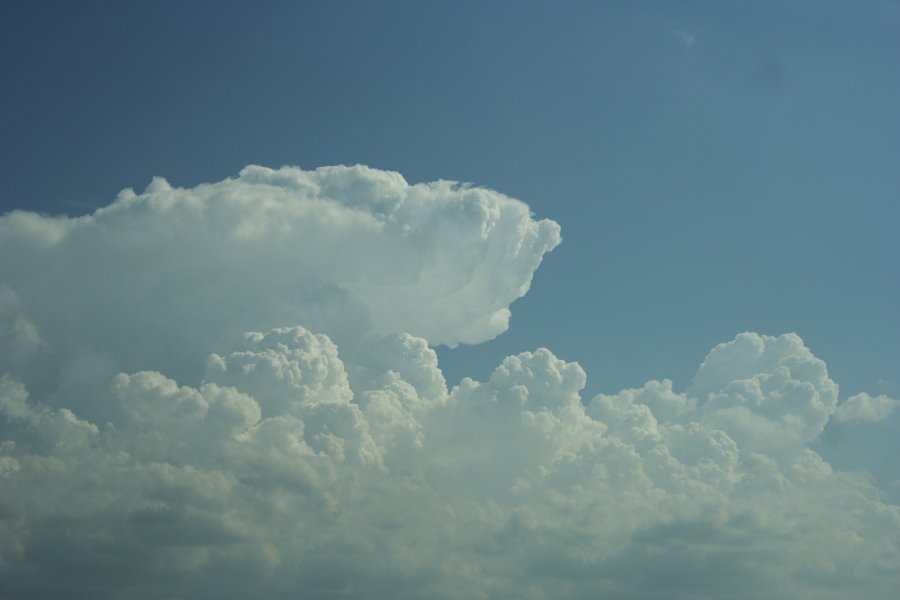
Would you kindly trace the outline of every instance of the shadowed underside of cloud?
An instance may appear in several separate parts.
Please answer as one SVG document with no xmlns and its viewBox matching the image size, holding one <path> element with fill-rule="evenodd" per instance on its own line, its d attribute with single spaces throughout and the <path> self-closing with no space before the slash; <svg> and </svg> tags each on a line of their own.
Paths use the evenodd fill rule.
<svg viewBox="0 0 900 600">
<path fill-rule="evenodd" d="M 495 192 L 446 182 L 409 186 L 400 175 L 357 166 L 312 170 L 247 167 L 237 179 L 180 190 L 157 178 L 141 196 L 129 191 L 95 214 L 71 220 L 18 212 L 0 217 L 0 596 L 6 598 L 348 598 L 884 598 L 897 587 L 900 568 L 900 510 L 867 474 L 836 470 L 811 448 L 833 422 L 854 433 L 889 418 L 897 402 L 859 393 L 843 402 L 824 365 L 793 333 L 775 337 L 744 333 L 710 351 L 687 390 L 676 391 L 669 380 L 584 399 L 585 372 L 542 348 L 506 358 L 485 383 L 467 379 L 449 390 L 430 345 L 483 342 L 506 329 L 510 303 L 525 293 L 542 256 L 560 241 L 556 223 L 533 220 L 526 205 Z"/>
</svg>

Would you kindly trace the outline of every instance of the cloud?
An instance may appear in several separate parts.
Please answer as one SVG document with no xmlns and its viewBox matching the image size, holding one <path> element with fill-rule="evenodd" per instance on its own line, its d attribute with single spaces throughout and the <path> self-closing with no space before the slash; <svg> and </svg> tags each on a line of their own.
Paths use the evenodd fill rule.
<svg viewBox="0 0 900 600">
<path fill-rule="evenodd" d="M 410 187 L 397 175 L 364 168 L 272 171 L 253 166 L 236 179 L 179 191 L 158 178 L 141 196 L 125 193 L 111 206 L 78 220 L 14 213 L 0 218 L 0 245 L 18 253 L 2 255 L 3 373 L 0 390 L 0 596 L 12 598 L 213 598 L 255 595 L 270 598 L 703 598 L 890 597 L 900 573 L 900 510 L 867 473 L 836 468 L 813 449 L 833 425 L 862 435 L 870 421 L 882 427 L 894 401 L 861 393 L 842 402 L 825 365 L 796 335 L 741 334 L 710 351 L 685 391 L 665 380 L 592 398 L 582 397 L 586 372 L 543 348 L 507 357 L 484 382 L 467 379 L 448 390 L 431 344 L 484 339 L 499 332 L 494 318 L 525 290 L 542 255 L 559 241 L 557 225 L 532 219 L 525 205 L 496 193 L 447 183 Z"/>
<path fill-rule="evenodd" d="M 90 357 L 114 370 L 156 369 L 196 382 L 203 373 L 203 358 L 249 331 L 299 324 L 343 342 L 365 332 L 383 335 L 409 332 L 437 344 L 477 343 L 493 338 L 508 328 L 509 304 L 526 293 L 544 254 L 560 243 L 559 227 L 554 221 L 532 219 L 527 205 L 493 191 L 445 181 L 410 186 L 399 174 L 362 167 L 325 167 L 311 171 L 287 167 L 276 170 L 250 165 L 236 178 L 186 189 L 171 187 L 163 178 L 155 178 L 141 195 L 125 189 L 112 204 L 82 218 L 48 217 L 17 211 L 0 218 L 0 328 L 16 330 L 16 337 L 6 350 L 20 356 L 35 354 L 38 336 L 48 344 L 41 363 L 32 364 L 31 381 L 46 380 L 46 371 L 63 372 L 73 356 Z M 27 316 L 12 312 L 19 301 L 29 310 Z"/>
<path fill-rule="evenodd" d="M 837 422 L 859 421 L 877 422 L 887 418 L 900 403 L 884 395 L 872 396 L 866 393 L 861 393 L 850 397 L 837 408 L 834 417 Z"/>
<path fill-rule="evenodd" d="M 21 302 L 17 294 L 11 289 L 4 285 L 0 285 L 0 339 L 7 341 L 0 348 L 0 363 L 18 364 L 23 362 L 34 354 L 41 348 L 42 342 L 34 324 L 23 314 Z"/>
<path fill-rule="evenodd" d="M 733 341 L 715 347 L 702 363 L 689 391 L 702 402 L 706 421 L 729 432 L 747 445 L 766 448 L 771 452 L 774 448 L 811 442 L 820 435 L 837 404 L 838 387 L 828 376 L 825 363 L 813 355 L 798 336 L 791 334 L 775 337 L 746 333 L 738 335 Z"/>
<path fill-rule="evenodd" d="M 682 30 L 673 31 L 678 37 L 685 47 L 689 48 L 693 46 L 696 42 L 696 38 L 690 33 L 686 31 Z"/>
</svg>

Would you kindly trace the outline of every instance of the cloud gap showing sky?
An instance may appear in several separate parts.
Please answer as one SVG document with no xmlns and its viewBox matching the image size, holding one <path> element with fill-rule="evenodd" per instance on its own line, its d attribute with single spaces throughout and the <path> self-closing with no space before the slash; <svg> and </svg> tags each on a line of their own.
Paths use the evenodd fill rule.
<svg viewBox="0 0 900 600">
<path fill-rule="evenodd" d="M 585 398 L 586 372 L 541 347 L 505 358 L 484 382 L 468 378 L 448 387 L 433 347 L 487 342 L 508 329 L 511 303 L 528 292 L 534 271 L 563 238 L 555 221 L 536 218 L 525 203 L 490 189 L 447 181 L 411 185 L 399 174 L 356 165 L 305 169 L 247 166 L 236 178 L 180 189 L 157 177 L 141 194 L 129 189 L 92 214 L 73 218 L 16 211 L 0 216 L 0 592 L 3 598 L 469 598 L 886 598 L 900 584 L 900 514 L 896 483 L 873 468 L 884 458 L 866 453 L 865 438 L 891 434 L 897 400 L 866 392 L 844 398 L 822 360 L 795 334 L 740 333 L 711 349 L 684 390 L 665 379 Z M 839 468 L 818 451 L 825 439 L 840 439 Z"/>
</svg>

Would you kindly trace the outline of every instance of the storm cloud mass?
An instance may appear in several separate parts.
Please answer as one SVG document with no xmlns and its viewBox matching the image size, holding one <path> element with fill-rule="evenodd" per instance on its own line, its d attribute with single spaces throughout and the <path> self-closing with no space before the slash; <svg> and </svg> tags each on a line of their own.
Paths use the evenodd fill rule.
<svg viewBox="0 0 900 600">
<path fill-rule="evenodd" d="M 900 583 L 900 509 L 870 473 L 834 468 L 814 449 L 830 426 L 860 438 L 894 414 L 895 399 L 863 393 L 844 399 L 821 361 L 798 336 L 743 333 L 709 351 L 688 388 L 677 391 L 668 379 L 592 398 L 582 397 L 586 372 L 543 348 L 506 358 L 483 383 L 466 378 L 449 390 L 431 345 L 484 342 L 507 330 L 511 303 L 526 293 L 544 254 L 561 242 L 558 224 L 533 218 L 526 204 L 493 191 L 444 181 L 410 186 L 399 174 L 359 166 L 276 170 L 250 165 L 236 178 L 182 190 L 157 177 L 141 195 L 125 189 L 112 204 L 82 218 L 50 217 L 16 210 L 0 220 L 0 598 L 614 598 L 886 598 Z"/>
</svg>

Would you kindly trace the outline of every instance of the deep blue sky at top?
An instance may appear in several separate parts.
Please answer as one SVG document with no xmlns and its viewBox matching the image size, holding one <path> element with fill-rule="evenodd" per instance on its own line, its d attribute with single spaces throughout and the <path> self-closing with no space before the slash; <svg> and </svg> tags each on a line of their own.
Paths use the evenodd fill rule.
<svg viewBox="0 0 900 600">
<path fill-rule="evenodd" d="M 246 164 L 315 166 L 360 163 L 401 172 L 411 183 L 441 178 L 475 182 L 526 201 L 538 215 L 561 223 L 564 243 L 546 258 L 527 297 L 514 304 L 511 331 L 482 346 L 439 352 L 450 384 L 466 373 L 483 379 L 504 355 L 543 346 L 586 367 L 591 394 L 670 376 L 683 388 L 709 348 L 745 329 L 772 334 L 795 330 L 823 360 L 846 394 L 864 391 L 900 396 L 900 62 L 900 2 L 343 2 L 156 2 L 1 3 L 0 10 L 0 211 L 17 208 L 78 215 L 110 202 L 122 187 L 143 188 L 155 174 L 184 187 L 232 176 Z"/>
</svg>

